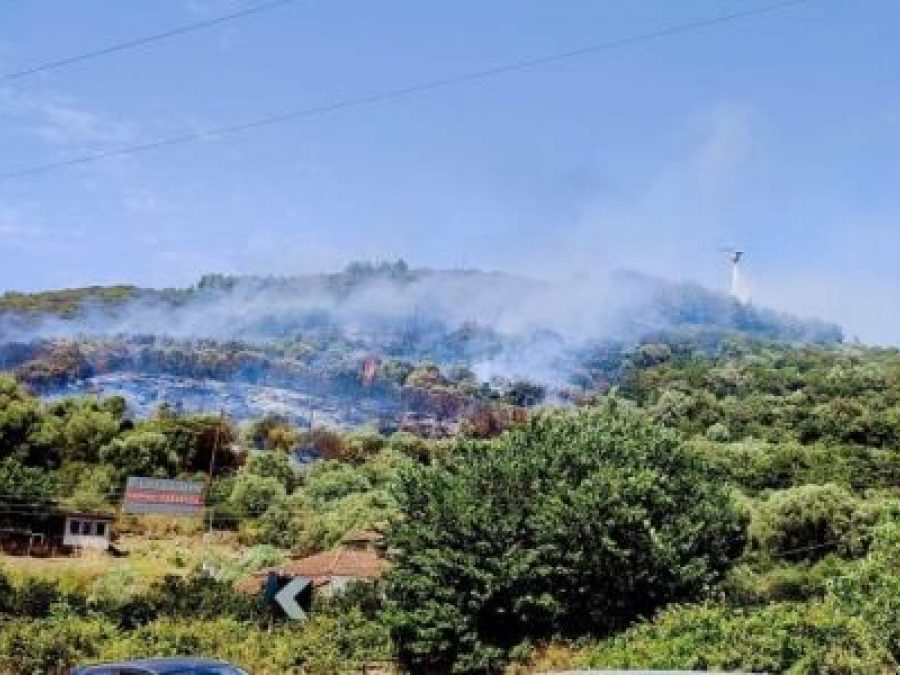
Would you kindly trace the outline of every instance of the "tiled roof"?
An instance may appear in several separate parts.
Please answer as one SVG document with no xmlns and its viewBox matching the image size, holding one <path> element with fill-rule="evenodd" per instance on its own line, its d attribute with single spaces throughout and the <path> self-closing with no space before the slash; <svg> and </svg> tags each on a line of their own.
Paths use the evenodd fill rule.
<svg viewBox="0 0 900 675">
<path fill-rule="evenodd" d="M 239 583 L 236 588 L 244 592 L 258 592 L 269 573 L 274 573 L 288 577 L 306 577 L 316 585 L 326 583 L 337 577 L 371 580 L 378 578 L 387 570 L 388 562 L 373 549 L 358 550 L 344 547 L 340 547 L 300 559 L 289 560 L 279 566 L 267 568 L 257 572 L 250 578 Z"/>
<path fill-rule="evenodd" d="M 314 580 L 326 577 L 352 577 L 374 579 L 381 575 L 387 565 L 386 561 L 373 550 L 357 550 L 340 547 L 329 551 L 317 554 L 301 559 L 288 561 L 279 568 L 291 576 L 303 576 Z"/>
</svg>

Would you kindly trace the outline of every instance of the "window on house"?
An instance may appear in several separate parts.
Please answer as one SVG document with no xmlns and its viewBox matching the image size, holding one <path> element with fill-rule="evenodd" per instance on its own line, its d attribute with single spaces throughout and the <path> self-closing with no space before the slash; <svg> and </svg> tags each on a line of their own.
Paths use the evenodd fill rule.
<svg viewBox="0 0 900 675">
<path fill-rule="evenodd" d="M 80 532 L 80 527 L 81 523 L 77 520 L 70 520 L 69 527 L 69 531 L 71 535 L 78 535 Z"/>
<path fill-rule="evenodd" d="M 101 537 L 105 537 L 106 533 L 106 522 L 98 522 L 94 525 L 96 525 L 96 536 Z"/>
<path fill-rule="evenodd" d="M 89 521 L 81 521 L 81 534 L 87 536 L 91 536 L 91 529 L 92 523 Z"/>
</svg>

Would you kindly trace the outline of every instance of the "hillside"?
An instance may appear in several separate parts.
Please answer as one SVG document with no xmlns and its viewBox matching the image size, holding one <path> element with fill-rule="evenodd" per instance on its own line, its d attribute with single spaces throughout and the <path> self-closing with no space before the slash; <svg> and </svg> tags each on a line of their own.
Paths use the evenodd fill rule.
<svg viewBox="0 0 900 675">
<path fill-rule="evenodd" d="M 163 402 L 191 411 L 222 409 L 241 421 L 271 413 L 309 424 L 311 411 L 328 425 L 350 427 L 378 423 L 407 411 L 456 418 L 480 399 L 505 399 L 518 404 L 517 383 L 526 381 L 539 396 L 524 396 L 526 403 L 606 390 L 613 374 L 600 365 L 603 353 L 620 351 L 637 343 L 678 337 L 714 352 L 727 340 L 750 339 L 781 343 L 838 344 L 842 338 L 840 328 L 815 320 L 804 320 L 745 304 L 693 284 L 667 282 L 631 272 L 619 272 L 600 282 L 551 283 L 496 273 L 410 269 L 403 261 L 375 266 L 357 263 L 336 274 L 294 277 L 234 277 L 210 274 L 191 288 L 158 290 L 119 286 L 0 297 L 0 364 L 42 396 L 102 393 L 123 395 L 137 413 L 146 414 Z M 406 378 L 422 364 L 433 364 L 442 371 L 418 384 L 453 385 L 440 396 L 422 394 Z M 367 362 L 375 371 L 363 377 Z"/>
<path fill-rule="evenodd" d="M 257 674 L 349 672 L 370 661 L 388 661 L 401 672 L 521 673 L 560 667 L 710 668 L 781 672 L 894 672 L 900 657 L 895 621 L 900 592 L 896 568 L 900 495 L 900 352 L 842 343 L 839 328 L 746 305 L 702 288 L 620 272 L 598 286 L 585 281 L 564 285 L 472 271 L 413 270 L 397 265 L 351 267 L 341 274 L 294 278 L 208 277 L 192 288 L 166 291 L 117 288 L 5 297 L 0 387 L 0 671 L 15 675 L 56 671 L 85 660 L 197 650 L 241 663 Z M 254 591 L 259 570 L 333 552 L 359 532 L 388 537 L 381 550 L 386 575 L 331 599 L 312 594 L 309 621 L 294 626 Z M 200 517 L 122 516 L 119 510 L 129 475 L 209 482 Z M 114 553 L 60 558 L 51 542 L 70 513 L 107 514 L 115 531 Z"/>
<path fill-rule="evenodd" d="M 274 417 L 239 425 L 220 417 L 161 410 L 148 417 L 128 413 L 120 399 L 79 398 L 45 403 L 0 378 L 0 529 L 37 528 L 58 509 L 115 509 L 126 475 L 202 477 L 218 444 L 208 521 L 120 520 L 119 556 L 34 561 L 17 557 L 1 563 L 11 588 L 0 601 L 0 662 L 9 673 L 55 672 L 56 664 L 168 650 L 184 644 L 239 662 L 259 673 L 344 672 L 365 659 L 398 660 L 416 672 L 426 661 L 442 672 L 487 673 L 575 667 L 706 668 L 783 672 L 894 672 L 897 662 L 897 511 L 900 498 L 900 351 L 852 346 L 791 345 L 748 340 L 723 342 L 718 349 L 674 337 L 594 354 L 616 385 L 613 396 L 579 398 L 577 411 L 539 410 L 507 423 L 511 433 L 496 437 L 497 428 L 462 425 L 451 440 L 432 440 L 405 433 L 311 431 Z M 350 533 L 373 527 L 388 532 L 397 548 L 384 589 L 314 605 L 312 621 L 289 627 L 252 599 L 233 593 L 232 581 L 286 557 L 327 551 Z M 429 383 L 438 373 L 418 369 L 419 384 L 450 390 L 453 382 Z M 460 648 L 449 652 L 429 637 L 444 630 Z M 210 522 L 217 533 L 211 544 L 199 534 Z"/>
</svg>

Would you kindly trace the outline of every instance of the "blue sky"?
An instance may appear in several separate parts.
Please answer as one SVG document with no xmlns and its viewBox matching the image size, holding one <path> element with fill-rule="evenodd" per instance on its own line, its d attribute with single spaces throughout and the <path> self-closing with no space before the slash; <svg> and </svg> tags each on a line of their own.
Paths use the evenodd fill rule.
<svg viewBox="0 0 900 675">
<path fill-rule="evenodd" d="M 299 273 L 339 269 L 349 260 L 404 257 L 414 265 L 477 266 L 557 279 L 627 267 L 724 288 L 729 274 L 717 247 L 733 244 L 748 250 L 746 269 L 755 302 L 836 320 L 866 341 L 900 345 L 900 4 L 891 0 L 814 0 L 782 11 L 462 86 L 125 158 L 0 182 L 0 289 L 36 289 L 120 282 L 165 286 L 190 284 L 204 272 Z M 0 173 L 95 151 L 224 125 L 551 53 L 763 4 L 744 0 L 556 0 L 378 0 L 298 0 L 283 7 L 212 29 L 0 85 Z M 164 0 L 138 3 L 109 0 L 0 0 L 0 74 L 255 4 L 228 0 Z"/>
</svg>

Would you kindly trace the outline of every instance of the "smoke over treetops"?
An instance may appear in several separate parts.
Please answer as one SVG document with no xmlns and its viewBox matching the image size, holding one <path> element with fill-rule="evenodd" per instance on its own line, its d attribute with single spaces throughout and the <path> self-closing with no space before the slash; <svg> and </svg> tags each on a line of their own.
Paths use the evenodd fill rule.
<svg viewBox="0 0 900 675">
<path fill-rule="evenodd" d="M 289 277 L 269 277 L 208 275 L 192 288 L 159 290 L 130 287 L 102 287 L 28 295 L 8 293 L 0 299 L 0 366 L 17 368 L 31 382 L 60 384 L 116 372 L 192 377 L 284 387 L 287 391 L 316 389 L 323 395 L 335 394 L 335 383 L 357 381 L 361 362 L 369 357 L 415 365 L 430 360 L 446 370 L 463 364 L 480 383 L 496 377 L 523 378 L 555 388 L 573 384 L 594 350 L 603 345 L 632 343 L 659 335 L 689 333 L 714 340 L 735 332 L 763 339 L 797 342 L 840 342 L 840 329 L 824 322 L 801 320 L 745 304 L 693 284 L 666 282 L 632 272 L 618 272 L 600 281 L 580 279 L 562 283 L 473 270 L 410 269 L 403 261 L 376 265 L 356 262 L 337 274 Z M 44 354 L 50 345 L 55 366 L 48 368 Z M 237 399 L 250 394 L 231 392 Z"/>
<path fill-rule="evenodd" d="M 376 341 L 390 337 L 401 339 L 457 330 L 465 326 L 476 326 L 503 339 L 522 340 L 545 332 L 570 345 L 603 340 L 633 340 L 649 334 L 691 328 L 737 331 L 775 340 L 826 342 L 841 340 L 839 328 L 819 321 L 802 320 L 744 304 L 694 284 L 665 282 L 633 272 L 617 272 L 600 281 L 584 279 L 555 283 L 497 273 L 411 269 L 401 262 L 377 265 L 356 262 L 338 274 L 293 277 L 204 276 L 194 288 L 154 290 L 123 286 L 27 295 L 7 293 L 0 301 L 0 339 L 4 342 L 61 337 L 96 337 L 128 335 L 159 335 L 180 338 L 265 341 L 330 331 Z"/>
</svg>

